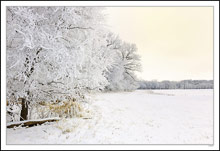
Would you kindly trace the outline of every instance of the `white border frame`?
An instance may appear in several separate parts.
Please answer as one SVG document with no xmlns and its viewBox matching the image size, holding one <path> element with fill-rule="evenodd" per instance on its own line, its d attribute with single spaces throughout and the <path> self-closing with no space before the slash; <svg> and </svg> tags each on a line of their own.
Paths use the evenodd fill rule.
<svg viewBox="0 0 220 151">
<path fill-rule="evenodd" d="M 135 150 L 142 149 L 146 149 L 153 150 L 157 149 L 164 150 L 175 150 L 179 149 L 192 150 L 219 150 L 219 2 L 217 1 L 135 1 L 74 1 L 43 1 L 45 2 L 37 1 L 1 1 L 1 45 L 1 79 L 1 125 L 1 149 L 14 150 L 27 150 L 36 149 L 43 150 L 48 149 L 59 150 L 70 149 L 68 150 L 77 149 L 77 150 L 84 149 L 110 149 L 114 150 L 116 149 L 120 150 L 124 149 L 128 150 L 135 149 Z M 5 51 L 6 45 L 6 6 L 119 6 L 180 6 L 214 6 L 214 85 L 214 98 L 215 102 L 214 111 L 214 128 L 215 132 L 214 136 L 214 145 L 153 145 L 64 145 L 66 146 L 60 145 L 6 145 L 6 122 L 6 108 L 5 110 L 6 102 L 6 94 L 6 49 Z"/>
</svg>

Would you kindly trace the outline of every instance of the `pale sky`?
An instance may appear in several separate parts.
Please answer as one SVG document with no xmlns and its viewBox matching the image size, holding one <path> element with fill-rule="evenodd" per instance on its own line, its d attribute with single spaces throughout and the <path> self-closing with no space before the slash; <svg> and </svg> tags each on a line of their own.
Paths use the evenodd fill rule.
<svg viewBox="0 0 220 151">
<path fill-rule="evenodd" d="M 205 79 L 209 80 L 213 79 L 213 7 L 107 7 L 105 11 L 107 15 L 107 23 L 111 31 L 119 35 L 121 39 L 127 42 L 136 44 L 138 49 L 138 53 L 141 57 L 142 68 L 142 72 L 138 74 L 138 77 L 145 80 L 172 80 L 195 79 Z"/>
</svg>

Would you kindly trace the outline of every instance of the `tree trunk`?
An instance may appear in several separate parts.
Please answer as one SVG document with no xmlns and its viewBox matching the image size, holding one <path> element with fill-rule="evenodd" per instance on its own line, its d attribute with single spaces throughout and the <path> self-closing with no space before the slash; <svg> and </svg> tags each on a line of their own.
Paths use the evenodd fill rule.
<svg viewBox="0 0 220 151">
<path fill-rule="evenodd" d="M 22 98 L 21 97 L 22 103 L 22 108 L 20 116 L 20 121 L 27 120 L 28 112 L 28 105 L 26 99 Z"/>
</svg>

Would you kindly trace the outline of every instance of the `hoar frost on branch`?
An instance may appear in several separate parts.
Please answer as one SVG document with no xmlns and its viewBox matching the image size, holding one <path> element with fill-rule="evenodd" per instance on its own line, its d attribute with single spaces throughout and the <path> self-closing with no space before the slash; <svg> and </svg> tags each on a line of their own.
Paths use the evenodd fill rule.
<svg viewBox="0 0 220 151">
<path fill-rule="evenodd" d="M 102 13 L 103 8 L 91 7 L 7 7 L 7 29 L 6 33 L 7 37 L 7 70 L 7 100 L 18 100 L 18 98 L 24 98 L 30 103 L 35 103 L 41 101 L 70 100 L 74 98 L 78 100 L 86 91 L 97 90 L 125 90 L 134 88 L 136 82 L 134 72 L 139 69 L 139 58 L 136 54 L 136 46 L 122 42 L 107 30 L 103 25 L 104 17 Z"/>
<path fill-rule="evenodd" d="M 121 41 L 118 36 L 116 36 L 112 33 L 110 33 L 107 38 L 107 43 L 108 41 L 107 47 L 112 50 L 117 54 L 115 57 L 115 61 L 113 66 L 107 74 L 107 78 L 110 83 L 106 88 L 107 90 L 114 91 L 128 91 L 132 90 L 137 89 L 138 85 L 136 75 L 135 77 L 135 72 L 137 71 L 141 71 L 140 56 L 136 54 L 137 48 L 135 44 L 131 44 L 124 42 Z"/>
</svg>

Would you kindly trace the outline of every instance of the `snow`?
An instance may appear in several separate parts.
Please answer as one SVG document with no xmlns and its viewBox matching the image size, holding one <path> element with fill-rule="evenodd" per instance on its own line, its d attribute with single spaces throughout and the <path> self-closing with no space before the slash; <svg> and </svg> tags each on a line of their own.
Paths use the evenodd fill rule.
<svg viewBox="0 0 220 151">
<path fill-rule="evenodd" d="M 84 118 L 64 119 L 58 122 L 48 123 L 38 126 L 28 128 L 20 127 L 13 129 L 7 129 L 7 144 L 213 144 L 213 90 L 138 90 L 133 92 L 101 93 L 90 95 L 91 100 L 89 117 Z"/>
</svg>

